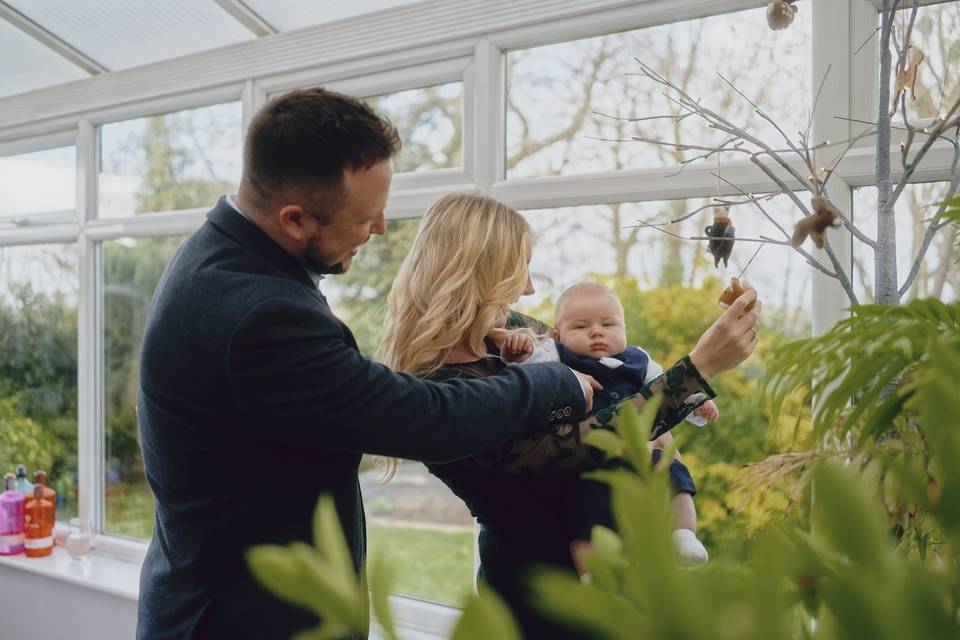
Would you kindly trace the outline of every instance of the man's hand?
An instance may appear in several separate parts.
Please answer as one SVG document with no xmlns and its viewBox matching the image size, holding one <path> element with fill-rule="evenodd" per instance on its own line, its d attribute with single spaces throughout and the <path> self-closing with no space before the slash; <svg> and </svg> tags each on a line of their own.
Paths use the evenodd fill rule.
<svg viewBox="0 0 960 640">
<path fill-rule="evenodd" d="M 577 377 L 583 391 L 585 400 L 585 413 L 589 413 L 592 409 L 593 395 L 594 390 L 602 390 L 602 385 L 590 376 L 573 369 L 571 370 Z"/>
<path fill-rule="evenodd" d="M 757 344 L 759 327 L 758 322 L 761 305 L 755 290 L 749 290 L 737 298 L 734 302 L 702 336 L 690 355 L 690 359 L 706 380 L 721 372 L 734 368 L 751 355 Z"/>
<path fill-rule="evenodd" d="M 533 338 L 528 335 L 519 333 L 510 335 L 506 338 L 501 346 L 500 353 L 503 360 L 508 363 L 520 363 L 525 361 L 533 354 L 534 346 Z"/>
<path fill-rule="evenodd" d="M 711 400 L 708 401 L 697 407 L 693 412 L 693 414 L 704 419 L 709 423 L 715 423 L 719 418 L 719 410 L 716 404 Z"/>
</svg>

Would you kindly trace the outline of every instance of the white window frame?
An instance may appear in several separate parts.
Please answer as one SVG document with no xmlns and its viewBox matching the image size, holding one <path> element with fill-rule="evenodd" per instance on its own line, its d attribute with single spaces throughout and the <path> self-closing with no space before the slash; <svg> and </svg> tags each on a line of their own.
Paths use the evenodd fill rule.
<svg viewBox="0 0 960 640">
<path fill-rule="evenodd" d="M 441 194 L 456 190 L 485 192 L 523 209 L 671 199 L 715 195 L 712 167 L 692 165 L 682 174 L 664 182 L 662 168 L 543 178 L 511 179 L 504 178 L 504 51 L 524 48 L 764 6 L 767 0 L 595 0 L 589 3 L 560 0 L 429 0 L 372 15 L 305 29 L 151 65 L 0 99 L 0 156 L 40 149 L 56 140 L 75 141 L 77 148 L 77 220 L 72 223 L 0 230 L 0 245 L 78 242 L 80 258 L 80 290 L 78 328 L 78 405 L 79 511 L 96 525 L 98 551 L 140 562 L 146 543 L 101 533 L 103 489 L 102 323 L 100 315 L 100 243 L 122 237 L 151 237 L 190 233 L 204 222 L 206 209 L 157 213 L 117 219 L 95 219 L 99 125 L 112 121 L 140 117 L 237 99 L 242 101 L 244 127 L 268 95 L 291 87 L 320 83 L 356 94 L 373 95 L 458 80 L 463 82 L 463 167 L 396 176 L 388 208 L 389 218 L 419 216 Z M 817 86 L 828 64 L 832 71 L 814 121 L 815 138 L 847 138 L 851 127 L 832 117 L 840 113 L 875 120 L 876 55 L 849 55 L 876 28 L 878 0 L 803 0 L 799 10 L 813 12 L 813 87 Z M 833 183 L 834 201 L 850 212 L 852 188 L 872 183 L 875 154 L 872 144 L 865 143 L 842 162 Z M 814 272 L 813 296 L 814 334 L 821 334 L 846 314 L 847 300 L 836 282 Z M 423 630 L 447 628 L 452 609 L 398 596 L 398 618 L 413 620 L 435 617 Z M 753 192 L 769 191 L 773 185 L 747 161 L 724 162 L 724 175 Z M 950 151 L 934 148 L 914 182 L 947 178 Z M 852 262 L 849 238 L 833 243 L 845 265 Z"/>
</svg>

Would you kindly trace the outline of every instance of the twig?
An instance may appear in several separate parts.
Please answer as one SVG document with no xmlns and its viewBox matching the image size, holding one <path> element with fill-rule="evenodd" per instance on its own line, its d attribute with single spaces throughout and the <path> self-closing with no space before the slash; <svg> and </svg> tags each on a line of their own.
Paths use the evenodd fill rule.
<svg viewBox="0 0 960 640">
<path fill-rule="evenodd" d="M 616 116 L 593 110 L 592 113 L 595 115 L 614 120 L 629 122 L 636 122 L 656 120 L 674 120 L 679 122 L 688 117 L 695 114 L 692 111 L 681 115 L 663 115 L 643 117 L 633 118 L 635 117 L 628 117 Z"/>
<path fill-rule="evenodd" d="M 793 142 L 776 122 L 765 113 L 754 101 L 750 99 L 744 94 L 730 81 L 718 72 L 718 76 L 739 95 L 750 104 L 754 107 L 755 112 L 762 118 L 772 125 L 776 130 L 784 139 L 791 150 L 802 156 L 795 146 Z"/>
<path fill-rule="evenodd" d="M 853 53 L 854 56 L 858 54 L 870 41 L 876 34 L 880 31 L 881 27 L 877 27 L 866 39 Z"/>
</svg>

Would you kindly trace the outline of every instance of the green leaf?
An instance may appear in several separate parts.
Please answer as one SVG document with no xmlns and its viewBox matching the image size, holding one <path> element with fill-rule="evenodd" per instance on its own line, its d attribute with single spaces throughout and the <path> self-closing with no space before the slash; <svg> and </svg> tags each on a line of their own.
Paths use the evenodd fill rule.
<svg viewBox="0 0 960 640">
<path fill-rule="evenodd" d="M 633 404 L 627 403 L 620 407 L 618 413 L 617 431 L 625 444 L 625 457 L 631 463 L 638 474 L 644 477 L 650 475 L 648 440 L 662 400 L 661 394 L 646 400 L 639 412 Z"/>
<path fill-rule="evenodd" d="M 277 545 L 260 545 L 248 549 L 245 554 L 248 566 L 258 582 L 284 601 L 316 611 L 314 594 L 311 589 L 312 585 L 299 560 L 285 548 Z"/>
<path fill-rule="evenodd" d="M 534 605 L 552 619 L 587 633 L 592 638 L 635 638 L 640 630 L 645 628 L 645 617 L 628 601 L 621 597 L 602 591 L 591 585 L 585 585 L 565 572 L 543 570 L 533 575 L 532 584 L 536 597 Z"/>
<path fill-rule="evenodd" d="M 621 456 L 623 441 L 615 434 L 605 429 L 594 429 L 586 435 L 583 441 L 588 445 L 596 448 L 604 452 L 608 458 L 616 458 Z"/>
<path fill-rule="evenodd" d="M 505 603 L 493 590 L 481 584 L 478 590 L 478 597 L 472 598 L 464 608 L 451 636 L 451 640 L 521 640 L 520 631 Z"/>
<path fill-rule="evenodd" d="M 813 527 L 816 533 L 824 538 L 828 544 L 860 565 L 861 569 L 881 573 L 885 571 L 889 554 L 891 550 L 886 531 L 879 514 L 875 498 L 849 468 L 843 469 L 833 464 L 821 464 L 814 473 Z"/>
<path fill-rule="evenodd" d="M 333 498 L 328 495 L 322 495 L 319 499 L 313 516 L 313 539 L 315 548 L 336 567 L 338 571 L 354 574 L 355 570 L 352 559 L 339 520 Z"/>
</svg>

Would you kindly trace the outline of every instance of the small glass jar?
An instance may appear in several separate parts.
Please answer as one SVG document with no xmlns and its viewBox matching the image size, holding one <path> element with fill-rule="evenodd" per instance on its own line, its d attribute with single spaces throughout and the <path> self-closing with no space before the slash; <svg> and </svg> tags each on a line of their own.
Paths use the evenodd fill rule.
<svg viewBox="0 0 960 640">
<path fill-rule="evenodd" d="M 75 559 L 80 559 L 89 554 L 93 547 L 93 539 L 91 534 L 89 521 L 84 518 L 74 517 L 69 520 L 70 526 L 65 545 L 69 555 Z"/>
</svg>

